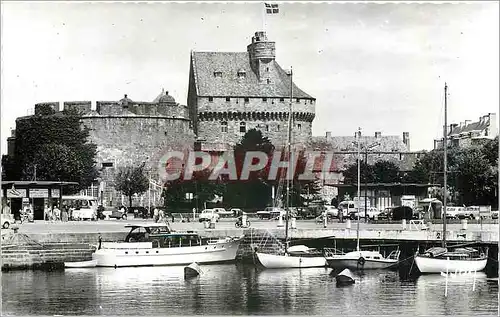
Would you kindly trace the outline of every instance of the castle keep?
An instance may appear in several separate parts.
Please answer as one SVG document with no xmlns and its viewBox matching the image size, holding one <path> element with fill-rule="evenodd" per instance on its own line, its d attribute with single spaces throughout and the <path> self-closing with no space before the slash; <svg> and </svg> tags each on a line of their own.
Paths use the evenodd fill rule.
<svg viewBox="0 0 500 317">
<path fill-rule="evenodd" d="M 312 122 L 315 116 L 315 99 L 291 83 L 290 77 L 275 60 L 275 43 L 268 40 L 265 32 L 256 32 L 247 48 L 247 52 L 191 52 L 188 98 L 187 102 L 191 119 L 202 150 L 221 151 L 232 148 L 248 130 L 254 128 L 259 130 L 277 146 L 283 145 L 287 138 L 289 107 L 292 102 L 294 125 L 292 129 L 294 143 L 304 143 L 312 136 Z"/>
</svg>

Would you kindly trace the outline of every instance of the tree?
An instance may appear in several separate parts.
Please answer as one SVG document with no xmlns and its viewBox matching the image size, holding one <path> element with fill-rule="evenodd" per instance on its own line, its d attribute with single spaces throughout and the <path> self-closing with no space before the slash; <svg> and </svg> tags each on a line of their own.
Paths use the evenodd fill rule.
<svg viewBox="0 0 500 317">
<path fill-rule="evenodd" d="M 373 171 L 375 182 L 380 183 L 395 183 L 400 182 L 399 173 L 400 172 L 399 168 L 395 163 L 388 161 L 377 161 L 373 166 Z"/>
<path fill-rule="evenodd" d="M 132 196 L 135 194 L 141 194 L 148 190 L 149 186 L 149 181 L 144 172 L 144 163 L 137 167 L 131 166 L 123 167 L 119 168 L 117 173 L 115 177 L 115 188 L 129 198 L 129 207 L 132 207 Z"/>
<path fill-rule="evenodd" d="M 373 166 L 365 163 L 364 161 L 361 161 L 360 168 L 360 183 L 373 183 L 375 180 L 375 176 Z M 357 162 L 347 166 L 343 172 L 344 180 L 344 184 L 357 184 L 358 178 Z"/>
<path fill-rule="evenodd" d="M 95 159 L 97 152 L 96 145 L 88 141 L 90 131 L 82 125 L 80 114 L 74 111 L 66 111 L 54 114 L 54 110 L 47 106 L 44 110 L 33 116 L 16 120 L 16 132 L 14 156 L 12 160 L 3 161 L 7 180 L 33 180 L 36 172 L 36 180 L 57 180 L 78 182 L 78 186 L 68 189 L 72 192 L 88 187 L 97 178 L 98 174 L 95 165 Z"/>
</svg>

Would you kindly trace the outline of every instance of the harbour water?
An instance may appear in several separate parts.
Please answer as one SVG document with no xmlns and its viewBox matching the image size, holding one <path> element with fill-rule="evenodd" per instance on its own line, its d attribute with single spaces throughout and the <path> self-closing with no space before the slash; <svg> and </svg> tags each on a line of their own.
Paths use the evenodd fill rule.
<svg viewBox="0 0 500 317">
<path fill-rule="evenodd" d="M 2 274 L 2 315 L 257 315 L 340 315 L 443 315 L 447 314 L 470 315 L 498 315 L 498 281 L 488 279 L 484 273 L 477 273 L 474 284 L 473 276 L 462 276 L 448 279 L 448 294 L 445 298 L 446 279 L 439 275 L 424 275 L 413 281 L 401 281 L 397 272 L 387 271 L 373 271 L 355 275 L 356 284 L 345 287 L 337 287 L 331 269 L 321 268 L 281 270 L 257 270 L 254 266 L 236 264 L 202 266 L 202 275 L 184 280 L 183 267 L 109 268 L 70 269 L 55 272 L 37 271 L 11 271 Z"/>
</svg>

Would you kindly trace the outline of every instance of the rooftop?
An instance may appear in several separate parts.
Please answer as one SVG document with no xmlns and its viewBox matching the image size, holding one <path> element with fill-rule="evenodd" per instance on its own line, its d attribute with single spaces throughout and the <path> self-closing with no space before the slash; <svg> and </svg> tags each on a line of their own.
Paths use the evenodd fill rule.
<svg viewBox="0 0 500 317">
<path fill-rule="evenodd" d="M 191 60 L 194 73 L 194 78 L 199 96 L 242 97 L 267 97 L 290 98 L 290 77 L 279 65 L 275 60 L 268 63 L 270 83 L 266 81 L 260 81 L 258 77 L 251 68 L 249 56 L 249 52 L 192 52 Z M 303 98 L 316 99 L 309 95 L 293 84 L 293 98 Z M 215 77 L 215 73 L 222 74 Z M 238 73 L 243 74 L 239 76 Z"/>
</svg>

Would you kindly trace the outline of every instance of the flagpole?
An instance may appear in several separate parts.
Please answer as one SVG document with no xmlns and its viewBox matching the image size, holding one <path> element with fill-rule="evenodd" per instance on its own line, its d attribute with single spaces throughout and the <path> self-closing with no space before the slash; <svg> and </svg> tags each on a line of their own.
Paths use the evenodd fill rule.
<svg viewBox="0 0 500 317">
<path fill-rule="evenodd" d="M 262 12 L 262 16 L 263 14 L 262 18 L 263 26 L 262 24 L 263 32 L 266 32 L 266 22 L 267 8 L 265 2 L 264 5 Z"/>
</svg>

